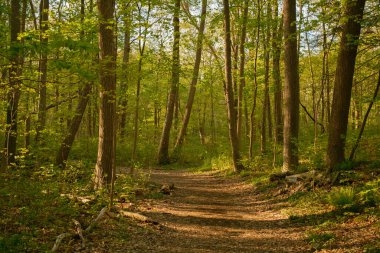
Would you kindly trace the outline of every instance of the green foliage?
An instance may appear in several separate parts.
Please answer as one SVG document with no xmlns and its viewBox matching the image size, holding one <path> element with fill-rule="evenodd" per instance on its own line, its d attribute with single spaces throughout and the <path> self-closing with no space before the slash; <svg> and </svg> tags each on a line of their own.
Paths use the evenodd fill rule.
<svg viewBox="0 0 380 253">
<path fill-rule="evenodd" d="M 341 210 L 357 210 L 357 201 L 355 193 L 353 188 L 351 187 L 337 187 L 339 188 L 335 188 L 327 195 L 327 199 L 328 203 L 335 207 L 336 209 Z"/>
<path fill-rule="evenodd" d="M 307 241 L 311 246 L 314 250 L 320 250 L 323 248 L 324 248 L 334 241 L 335 237 L 335 235 L 331 233 L 325 233 L 311 232 L 307 232 Z"/>
</svg>

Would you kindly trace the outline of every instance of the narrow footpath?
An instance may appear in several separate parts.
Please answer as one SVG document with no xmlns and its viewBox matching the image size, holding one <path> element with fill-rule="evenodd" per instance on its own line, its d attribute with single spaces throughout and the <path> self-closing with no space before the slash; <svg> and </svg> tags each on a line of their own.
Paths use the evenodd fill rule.
<svg viewBox="0 0 380 253">
<path fill-rule="evenodd" d="M 194 252 L 214 253 L 271 252 L 275 253 L 286 252 L 308 252 L 308 247 L 304 239 L 306 228 L 292 223 L 280 211 L 285 203 L 266 199 L 261 195 L 255 193 L 253 187 L 237 179 L 227 179 L 207 174 L 196 174 L 185 171 L 170 171 L 154 170 L 151 175 L 151 181 L 162 184 L 174 184 L 175 188 L 172 194 L 162 199 L 154 200 L 138 208 L 145 215 L 159 222 L 163 227 L 158 231 L 153 230 L 149 232 L 135 235 L 123 252 L 164 252 L 168 253 L 175 252 L 187 253 Z"/>
</svg>

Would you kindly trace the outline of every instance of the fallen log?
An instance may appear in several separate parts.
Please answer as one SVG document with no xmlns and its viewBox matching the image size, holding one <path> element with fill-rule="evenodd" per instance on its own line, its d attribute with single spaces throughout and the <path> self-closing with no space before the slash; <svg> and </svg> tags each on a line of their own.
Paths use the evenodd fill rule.
<svg viewBox="0 0 380 253">
<path fill-rule="evenodd" d="M 119 210 L 119 213 L 124 216 L 127 217 L 137 220 L 142 222 L 151 223 L 155 225 L 156 225 L 160 224 L 156 221 L 155 221 L 148 217 L 138 213 L 132 212 L 121 210 Z"/>
</svg>

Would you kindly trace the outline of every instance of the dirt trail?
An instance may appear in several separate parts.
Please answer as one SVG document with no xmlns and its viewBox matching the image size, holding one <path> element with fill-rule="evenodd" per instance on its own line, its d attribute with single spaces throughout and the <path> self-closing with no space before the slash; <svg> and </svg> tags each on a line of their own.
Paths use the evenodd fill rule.
<svg viewBox="0 0 380 253">
<path fill-rule="evenodd" d="M 175 183 L 175 189 L 172 195 L 161 199 L 152 201 L 149 205 L 140 207 L 140 211 L 147 216 L 159 222 L 163 225 L 162 231 L 151 231 L 139 236 L 144 238 L 134 238 L 126 252 L 181 252 L 185 253 L 194 252 L 213 252 L 217 253 L 248 252 L 306 252 L 308 248 L 304 240 L 305 227 L 300 227 L 290 223 L 286 216 L 282 215 L 279 210 L 284 203 L 274 202 L 263 198 L 253 192 L 253 188 L 237 179 L 227 179 L 205 174 L 195 174 L 184 171 L 168 171 L 154 170 L 151 176 L 152 181 L 159 183 Z"/>
</svg>

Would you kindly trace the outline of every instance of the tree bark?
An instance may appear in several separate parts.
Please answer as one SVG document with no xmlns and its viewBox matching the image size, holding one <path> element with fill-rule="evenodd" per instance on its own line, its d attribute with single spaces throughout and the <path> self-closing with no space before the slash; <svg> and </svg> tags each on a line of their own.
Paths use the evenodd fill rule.
<svg viewBox="0 0 380 253">
<path fill-rule="evenodd" d="M 296 0 L 285 0 L 283 9 L 284 21 L 284 32 L 285 48 L 284 52 L 285 73 L 284 96 L 284 138 L 283 161 L 283 172 L 291 171 L 297 168 L 298 164 L 298 143 L 299 121 L 299 82 L 298 63 L 297 40 L 296 15 Z"/>
<path fill-rule="evenodd" d="M 230 13 L 229 0 L 223 0 L 224 26 L 225 52 L 225 97 L 227 105 L 229 132 L 230 142 L 232 151 L 232 155 L 234 170 L 235 172 L 239 172 L 245 168 L 241 163 L 240 157 L 238 136 L 237 133 L 237 117 L 235 108 L 234 103 L 234 99 L 232 79 L 232 72 L 231 49 L 231 40 L 230 17 Z"/>
<path fill-rule="evenodd" d="M 360 36 L 361 22 L 363 15 L 365 3 L 365 0 L 350 0 L 345 3 L 343 16 L 345 19 L 341 39 L 336 68 L 331 117 L 331 122 L 329 126 L 329 131 L 327 155 L 327 174 L 329 174 L 341 163 L 345 160 L 345 142 L 347 130 L 348 118 L 351 96 L 354 71 L 358 45 L 358 40 Z"/>
<path fill-rule="evenodd" d="M 180 57 L 179 45 L 180 43 L 180 35 L 179 22 L 180 24 L 179 16 L 180 6 L 181 0 L 175 0 L 173 23 L 174 31 L 173 51 L 172 70 L 172 75 L 171 82 L 170 91 L 168 99 L 167 106 L 165 121 L 160 141 L 158 153 L 158 164 L 166 164 L 170 163 L 169 154 L 169 149 L 170 133 L 173 121 L 175 101 L 176 97 L 177 86 L 179 85 Z"/>
<path fill-rule="evenodd" d="M 206 18 L 207 4 L 207 0 L 202 0 L 201 18 L 200 22 L 197 40 L 196 49 L 196 53 L 192 79 L 190 86 L 188 98 L 183 119 L 181 128 L 178 135 L 174 149 L 173 154 L 175 156 L 179 155 L 186 133 L 187 128 L 190 118 L 192 108 L 194 101 L 196 91 L 196 87 L 198 80 L 199 76 L 199 72 L 202 55 L 205 24 Z"/>
<path fill-rule="evenodd" d="M 115 160 L 114 144 L 116 108 L 115 102 L 116 96 L 115 54 L 114 39 L 114 26 L 111 24 L 114 22 L 115 0 L 99 0 L 98 2 L 99 20 L 100 18 L 99 31 L 99 78 L 101 86 L 100 92 L 99 125 L 99 136 L 97 162 L 95 169 L 95 188 L 100 188 L 109 187 L 112 181 L 113 171 Z"/>
</svg>

